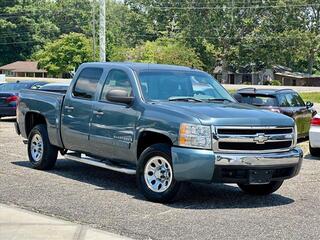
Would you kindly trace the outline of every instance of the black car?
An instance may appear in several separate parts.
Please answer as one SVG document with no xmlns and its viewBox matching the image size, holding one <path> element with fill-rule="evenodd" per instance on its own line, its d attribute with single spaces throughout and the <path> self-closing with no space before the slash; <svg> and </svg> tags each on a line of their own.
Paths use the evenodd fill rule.
<svg viewBox="0 0 320 240">
<path fill-rule="evenodd" d="M 4 83 L 0 85 L 0 117 L 16 116 L 16 103 L 18 99 L 19 91 L 23 89 L 38 89 L 42 86 L 48 83 L 44 82 L 34 81 L 24 81 L 22 82 L 8 83 Z"/>
<path fill-rule="evenodd" d="M 234 96 L 239 102 L 257 106 L 258 107 L 272 111 L 284 114 L 293 118 L 296 122 L 298 134 L 298 138 L 303 138 L 308 137 L 309 130 L 310 126 L 310 121 L 317 112 L 312 108 L 314 103 L 308 102 L 305 103 L 299 94 L 295 91 L 291 89 L 283 89 L 279 90 L 269 89 L 265 89 L 245 88 L 237 91 L 237 92 Z"/>
</svg>

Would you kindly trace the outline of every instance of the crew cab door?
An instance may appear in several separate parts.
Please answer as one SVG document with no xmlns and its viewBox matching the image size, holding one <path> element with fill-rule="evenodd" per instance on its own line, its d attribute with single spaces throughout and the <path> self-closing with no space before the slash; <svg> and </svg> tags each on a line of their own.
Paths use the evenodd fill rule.
<svg viewBox="0 0 320 240">
<path fill-rule="evenodd" d="M 117 68 L 112 68 L 109 72 L 103 84 L 101 94 L 93 106 L 93 112 L 90 133 L 90 145 L 94 155 L 119 161 L 130 162 L 135 161 L 135 155 L 132 149 L 132 145 L 135 133 L 135 128 L 139 113 L 135 108 L 134 103 L 130 105 L 120 103 L 110 102 L 106 98 L 108 90 L 115 89 L 121 89 L 127 91 L 128 96 L 135 96 L 134 91 L 132 87 L 134 82 L 132 73 L 124 68 L 119 67 Z"/>
<path fill-rule="evenodd" d="M 80 74 L 76 76 L 76 80 L 74 84 L 70 88 L 66 95 L 63 105 L 62 109 L 61 124 L 61 134 L 63 143 L 66 149 L 77 151 L 86 152 L 90 152 L 89 143 L 89 126 L 92 115 L 92 106 L 96 91 L 98 83 L 101 77 L 103 72 L 103 68 L 87 67 L 80 70 Z"/>
</svg>

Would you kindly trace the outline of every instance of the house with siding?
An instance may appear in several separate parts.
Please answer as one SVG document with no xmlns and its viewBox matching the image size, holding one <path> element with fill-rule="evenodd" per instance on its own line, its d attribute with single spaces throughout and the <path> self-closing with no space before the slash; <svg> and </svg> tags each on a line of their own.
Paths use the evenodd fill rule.
<svg viewBox="0 0 320 240">
<path fill-rule="evenodd" d="M 0 74 L 4 74 L 7 77 L 33 77 L 42 78 L 47 77 L 47 71 L 43 69 L 39 69 L 38 64 L 38 62 L 34 61 L 18 61 L 0 67 Z"/>
<path fill-rule="evenodd" d="M 239 71 L 232 72 L 230 71 L 223 71 L 222 67 L 218 66 L 214 69 L 213 74 L 218 81 L 225 84 L 239 84 L 256 85 L 260 85 L 265 84 L 274 80 L 278 81 L 284 86 L 320 86 L 320 75 L 313 75 L 297 72 L 295 72 L 290 68 L 278 65 L 277 65 L 270 69 L 263 69 L 259 71 L 254 71 L 249 68 L 243 68 Z"/>
</svg>

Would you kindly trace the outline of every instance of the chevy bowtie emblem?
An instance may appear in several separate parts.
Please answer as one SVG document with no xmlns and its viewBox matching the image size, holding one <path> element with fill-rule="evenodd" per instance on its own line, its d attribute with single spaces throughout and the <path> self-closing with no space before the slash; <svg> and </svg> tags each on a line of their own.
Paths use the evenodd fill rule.
<svg viewBox="0 0 320 240">
<path fill-rule="evenodd" d="M 264 135 L 266 134 L 257 134 L 255 138 L 253 139 L 255 143 L 256 142 L 258 144 L 263 144 L 270 138 L 267 136 Z"/>
</svg>

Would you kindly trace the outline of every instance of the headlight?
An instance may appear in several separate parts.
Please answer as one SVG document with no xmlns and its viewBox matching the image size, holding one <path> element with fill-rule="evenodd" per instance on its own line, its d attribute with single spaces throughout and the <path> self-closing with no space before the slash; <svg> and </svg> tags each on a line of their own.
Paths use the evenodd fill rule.
<svg viewBox="0 0 320 240">
<path fill-rule="evenodd" d="M 196 148 L 210 149 L 212 148 L 211 131 L 211 127 L 209 126 L 198 125 L 182 123 L 180 126 L 179 137 L 179 144 L 180 146 Z"/>
</svg>

